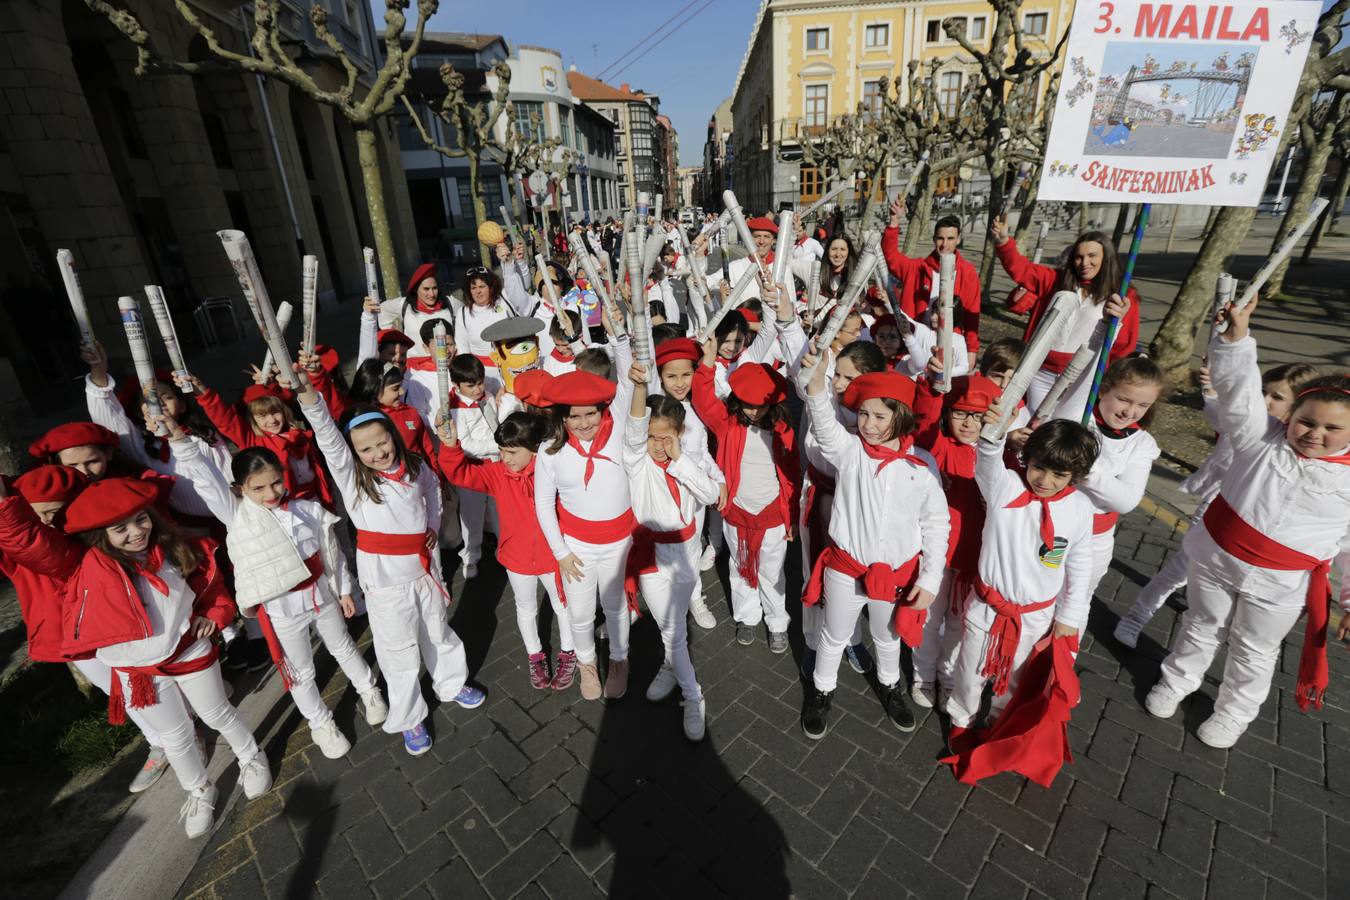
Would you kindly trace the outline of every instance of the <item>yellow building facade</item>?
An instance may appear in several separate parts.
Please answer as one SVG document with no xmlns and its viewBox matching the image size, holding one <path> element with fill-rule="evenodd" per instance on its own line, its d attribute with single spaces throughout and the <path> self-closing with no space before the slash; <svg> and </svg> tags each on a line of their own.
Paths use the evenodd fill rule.
<svg viewBox="0 0 1350 900">
<path fill-rule="evenodd" d="M 769 210 L 790 203 L 808 203 L 819 197 L 825 186 L 819 172 L 800 162 L 800 143 L 844 115 L 879 106 L 882 77 L 900 85 L 901 99 L 906 99 L 909 61 L 942 60 L 938 75 L 939 98 L 955 109 L 975 61 L 941 29 L 944 18 L 964 17 L 969 41 L 977 47 L 988 47 L 997 13 L 989 3 L 945 0 L 762 0 L 741 67 L 732 100 L 733 122 L 731 184 L 746 209 Z M 1065 0 L 1024 0 L 1018 14 L 1028 48 L 1049 51 L 1069 26 L 1074 4 Z"/>
</svg>

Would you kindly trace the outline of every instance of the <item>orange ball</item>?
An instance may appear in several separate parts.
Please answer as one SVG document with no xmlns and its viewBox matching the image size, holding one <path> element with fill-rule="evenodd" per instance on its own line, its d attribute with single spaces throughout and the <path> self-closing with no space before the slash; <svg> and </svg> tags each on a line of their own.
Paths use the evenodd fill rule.
<svg viewBox="0 0 1350 900">
<path fill-rule="evenodd" d="M 505 241 L 506 237 L 505 233 L 501 226 L 494 221 L 490 220 L 486 220 L 479 225 L 477 229 L 477 236 L 481 243 L 488 246 L 496 246 L 501 244 Z"/>
</svg>

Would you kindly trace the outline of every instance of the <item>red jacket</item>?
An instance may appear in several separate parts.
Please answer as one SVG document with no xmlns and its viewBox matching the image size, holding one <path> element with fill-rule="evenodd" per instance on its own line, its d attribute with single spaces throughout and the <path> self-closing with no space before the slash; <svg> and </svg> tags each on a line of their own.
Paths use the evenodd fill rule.
<svg viewBox="0 0 1350 900">
<path fill-rule="evenodd" d="M 914 409 L 918 425 L 915 443 L 933 454 L 941 473 L 948 504 L 951 527 L 951 538 L 948 543 L 948 565 L 967 578 L 976 576 L 985 516 L 983 501 L 975 481 L 976 446 L 962 444 L 946 434 L 943 424 L 943 395 L 933 391 L 926 378 L 919 378 L 917 388 Z"/>
<path fill-rule="evenodd" d="M 901 283 L 900 308 L 907 316 L 925 323 L 933 282 L 940 268 L 940 259 L 936 251 L 922 258 L 907 257 L 899 251 L 899 229 L 887 227 L 882 238 L 882 251 L 889 270 Z M 981 304 L 981 288 L 978 270 L 957 251 L 956 255 L 956 281 L 954 291 L 955 299 L 963 311 L 962 326 L 972 362 L 979 350 L 978 334 Z"/>
<path fill-rule="evenodd" d="M 92 652 L 100 648 L 142 639 L 150 634 L 151 626 L 142 600 L 137 593 L 133 581 L 124 568 L 101 551 L 89 547 L 85 552 L 76 570 L 66 583 L 63 599 L 62 618 L 63 651 L 69 656 Z M 187 540 L 203 561 L 198 568 L 185 576 L 187 583 L 195 594 L 194 613 L 209 619 L 222 629 L 231 623 L 236 613 L 236 606 L 225 585 L 215 558 L 216 543 L 207 537 Z"/>
<path fill-rule="evenodd" d="M 556 562 L 540 527 L 534 501 L 534 462 L 521 472 L 513 473 L 500 461 L 479 460 L 468 457 L 457 443 L 453 446 L 441 445 L 439 453 L 440 465 L 445 477 L 451 484 L 490 495 L 496 501 L 501 532 L 496 555 L 503 567 L 512 572 L 525 575 L 543 575 L 556 571 Z"/>
<path fill-rule="evenodd" d="M 380 406 L 380 408 L 393 422 L 407 449 L 416 454 L 429 464 L 434 472 L 439 472 L 438 446 L 439 442 L 428 428 L 420 412 L 415 408 L 405 403 L 400 403 L 394 406 Z M 324 371 L 309 374 L 313 387 L 324 399 L 334 420 L 339 420 L 351 406 L 349 399 Z"/>
<path fill-rule="evenodd" d="M 11 495 L 0 501 L 0 569 L 14 584 L 27 634 L 29 659 L 40 662 L 63 662 L 68 658 L 62 651 L 61 616 L 64 584 L 79 564 L 85 548 L 54 528 L 42 524 L 26 501 L 21 496 Z"/>
<path fill-rule="evenodd" d="M 295 428 L 275 435 L 257 433 L 238 408 L 227 405 L 216 391 L 207 388 L 198 397 L 198 403 L 219 432 L 239 448 L 264 447 L 273 451 L 278 457 L 283 467 L 285 486 L 292 497 L 316 499 L 331 511 L 334 507 L 334 494 L 321 455 L 308 432 Z M 306 484 L 297 484 L 289 462 L 294 456 L 306 459 L 314 474 L 314 480 Z"/>
<path fill-rule="evenodd" d="M 996 251 L 1005 270 L 1012 279 L 1027 290 L 1009 309 L 1017 314 L 1030 312 L 1030 318 L 1022 340 L 1029 342 L 1056 291 L 1060 276 L 1059 269 L 1029 261 L 1016 247 L 1015 240 L 1010 237 L 1005 243 L 996 247 Z M 1137 345 L 1139 330 L 1139 295 L 1130 287 L 1126 298 L 1130 300 L 1129 309 L 1120 323 L 1118 332 L 1109 354 L 1109 360 L 1113 362 L 1132 353 Z M 1062 372 L 1072 357 L 1072 353 L 1050 351 L 1042 368 L 1055 373 Z"/>
</svg>

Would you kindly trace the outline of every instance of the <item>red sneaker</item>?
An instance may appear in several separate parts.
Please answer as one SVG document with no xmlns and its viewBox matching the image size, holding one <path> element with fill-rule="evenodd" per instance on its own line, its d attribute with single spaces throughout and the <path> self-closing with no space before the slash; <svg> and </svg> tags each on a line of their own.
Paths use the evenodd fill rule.
<svg viewBox="0 0 1350 900">
<path fill-rule="evenodd" d="M 530 683 L 534 689 L 548 689 L 551 683 L 548 668 L 547 653 L 541 652 L 529 655 L 528 660 Z"/>
<path fill-rule="evenodd" d="M 575 653 L 571 651 L 561 651 L 557 655 L 554 673 L 551 686 L 555 691 L 562 691 L 571 687 L 575 677 L 577 663 Z"/>
</svg>

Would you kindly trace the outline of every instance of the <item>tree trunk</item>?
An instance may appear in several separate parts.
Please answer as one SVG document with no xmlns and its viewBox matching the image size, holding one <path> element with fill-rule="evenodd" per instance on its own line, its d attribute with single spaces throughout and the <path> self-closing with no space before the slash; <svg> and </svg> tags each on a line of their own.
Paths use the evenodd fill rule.
<svg viewBox="0 0 1350 900">
<path fill-rule="evenodd" d="M 1118 213 L 1111 240 L 1114 247 L 1119 251 L 1121 240 L 1125 232 L 1125 229 L 1131 204 L 1127 203 L 1120 203 Z"/>
<path fill-rule="evenodd" d="M 1014 238 L 1017 242 L 1019 247 L 1024 246 L 1026 237 L 1029 233 L 1035 215 L 1038 197 L 1039 181 L 1039 172 L 1035 172 L 1029 181 L 1025 200 L 1020 212 L 1017 226 L 1014 233 Z"/>
<path fill-rule="evenodd" d="M 1347 161 L 1343 160 L 1330 197 L 1331 203 L 1322 213 L 1307 240 L 1301 256 L 1300 261 L 1306 264 L 1319 243 L 1323 235 L 1334 226 L 1334 206 L 1343 203 L 1347 187 L 1350 183 L 1350 166 L 1345 165 Z M 1328 227 L 1329 222 L 1333 224 Z"/>
<path fill-rule="evenodd" d="M 1335 234 L 1339 225 L 1350 187 L 1350 154 L 1341 157 L 1341 168 L 1337 183 L 1337 189 L 1333 192 L 1330 211 L 1331 215 L 1329 225 L 1327 230 L 1331 233 Z"/>
<path fill-rule="evenodd" d="M 468 163 L 473 211 L 475 219 L 475 229 L 488 218 L 481 181 L 481 163 L 479 155 L 471 148 L 465 157 Z M 478 244 L 480 252 L 481 265 L 491 270 L 493 266 L 492 257 L 486 245 L 480 241 Z"/>
<path fill-rule="evenodd" d="M 1317 134 L 1313 145 L 1308 151 L 1298 188 L 1279 228 L 1272 246 L 1272 252 L 1286 236 L 1303 221 L 1319 191 L 1323 174 L 1332 151 L 1339 110 L 1342 106 L 1339 95 L 1327 113 L 1326 120 Z M 1287 257 L 1275 269 L 1262 292 L 1264 296 L 1273 297 L 1282 293 L 1283 282 L 1291 260 Z"/>
<path fill-rule="evenodd" d="M 1213 229 L 1217 221 L 1217 217 L 1221 212 L 1224 207 L 1216 206 L 1212 206 L 1210 210 L 1205 224 L 1202 230 L 1202 237 L 1207 236 Z"/>
<path fill-rule="evenodd" d="M 916 202 L 905 233 L 903 237 L 901 251 L 907 256 L 915 256 L 918 249 L 918 243 L 923 233 L 927 231 L 930 220 L 936 180 L 931 167 L 922 177 Z"/>
<path fill-rule="evenodd" d="M 384 197 L 376 137 L 370 126 L 355 126 L 354 131 L 358 149 L 358 159 L 362 175 L 368 213 L 370 220 L 385 293 L 398 292 L 401 283 L 389 228 Z"/>
<path fill-rule="evenodd" d="M 1150 355 L 1160 364 L 1172 386 L 1186 383 L 1198 327 L 1203 323 L 1212 306 L 1216 281 L 1226 259 L 1247 233 L 1255 217 L 1256 209 L 1252 207 L 1224 207 L 1220 211 L 1179 291 L 1150 346 Z"/>
</svg>

